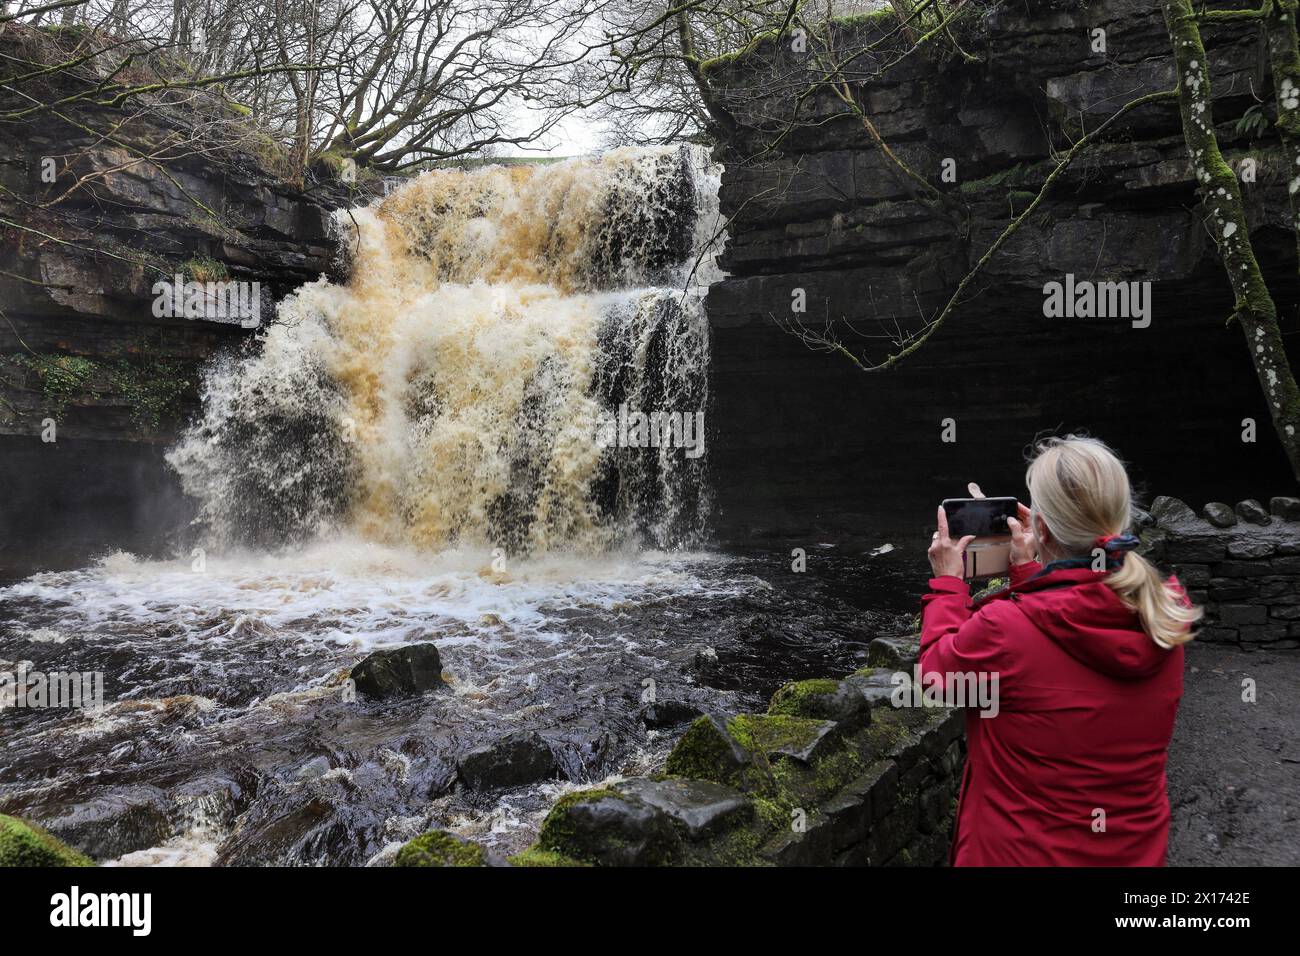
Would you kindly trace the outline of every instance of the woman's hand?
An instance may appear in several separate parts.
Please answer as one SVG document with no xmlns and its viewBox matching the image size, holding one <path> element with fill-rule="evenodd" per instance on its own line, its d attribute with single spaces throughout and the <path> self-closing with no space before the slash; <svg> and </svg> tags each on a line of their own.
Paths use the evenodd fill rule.
<svg viewBox="0 0 1300 956">
<path fill-rule="evenodd" d="M 932 539 L 928 554 L 934 577 L 951 576 L 961 578 L 964 570 L 963 552 L 975 536 L 968 535 L 955 542 L 950 538 L 946 514 L 941 504 L 937 512 L 937 530 Z"/>
<path fill-rule="evenodd" d="M 1018 518 L 1008 518 L 1008 526 L 1011 532 L 1012 540 L 1009 559 L 1011 565 L 1018 565 L 1036 560 L 1038 552 L 1036 539 L 1032 529 L 1031 513 L 1029 508 L 1022 504 L 1018 504 Z"/>
</svg>

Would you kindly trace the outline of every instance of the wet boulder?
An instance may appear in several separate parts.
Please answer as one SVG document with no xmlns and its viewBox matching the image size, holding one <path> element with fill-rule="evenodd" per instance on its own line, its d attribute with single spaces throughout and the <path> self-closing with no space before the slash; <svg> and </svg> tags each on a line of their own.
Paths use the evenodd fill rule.
<svg viewBox="0 0 1300 956">
<path fill-rule="evenodd" d="M 516 731 L 471 751 L 462 758 L 459 767 L 460 780 L 473 790 L 484 790 L 522 786 L 557 776 L 558 767 L 554 754 L 544 739 L 534 731 Z"/>
<path fill-rule="evenodd" d="M 1300 498 L 1288 496 L 1278 496 L 1270 499 L 1270 511 L 1272 515 L 1284 521 L 1300 521 Z"/>
<path fill-rule="evenodd" d="M 870 666 L 896 668 L 909 668 L 919 659 L 920 645 L 920 638 L 919 634 L 879 637 L 872 640 L 868 646 L 867 662 Z"/>
<path fill-rule="evenodd" d="M 440 655 L 433 643 L 420 643 L 373 652 L 354 667 L 350 676 L 360 694 L 371 699 L 387 699 L 417 695 L 443 685 Z"/>
<path fill-rule="evenodd" d="M 1157 527 L 1174 532 L 1198 529 L 1201 523 L 1195 513 L 1186 503 L 1177 498 L 1166 496 L 1157 496 L 1152 504 L 1150 515 Z"/>
<path fill-rule="evenodd" d="M 96 859 L 109 859 L 157 846 L 171 837 L 176 829 L 172 803 L 164 792 L 156 787 L 142 785 L 100 792 L 84 802 L 66 809 L 57 817 L 47 821 L 51 831 Z"/>
<path fill-rule="evenodd" d="M 634 798 L 669 815 L 673 818 L 692 842 L 710 837 L 749 820 L 753 814 L 753 804 L 750 798 L 735 789 L 708 781 L 673 778 L 658 780 L 643 778 L 631 778 L 616 785 L 615 789 L 622 795 Z"/>
<path fill-rule="evenodd" d="M 1203 507 L 1202 512 L 1206 521 L 1218 528 L 1229 528 L 1237 524 L 1238 518 L 1232 507 L 1220 502 L 1209 502 Z"/>
<path fill-rule="evenodd" d="M 893 697 L 898 686 L 893 675 L 898 672 L 887 667 L 877 667 L 869 666 L 855 672 L 844 680 L 858 691 L 870 708 L 882 707 L 889 708 L 893 707 Z"/>
<path fill-rule="evenodd" d="M 720 661 L 716 649 L 711 646 L 705 646 L 697 650 L 692 661 L 691 668 L 698 678 L 704 681 L 711 679 L 717 675 L 720 669 Z"/>
<path fill-rule="evenodd" d="M 321 778 L 331 770 L 330 759 L 322 754 L 303 763 L 293 774 L 293 779 L 298 782 L 304 782 Z"/>
<path fill-rule="evenodd" d="M 645 705 L 641 712 L 642 723 L 648 728 L 657 729 L 674 726 L 695 719 L 702 714 L 701 708 L 688 701 L 672 699 L 654 701 Z"/>
<path fill-rule="evenodd" d="M 1239 518 L 1248 523 L 1263 526 L 1271 523 L 1271 518 L 1268 512 L 1258 500 L 1248 499 L 1237 503 L 1235 510 Z"/>
<path fill-rule="evenodd" d="M 41 828 L 14 817 L 0 815 L 0 867 L 85 867 L 94 866 L 94 861 L 64 844 Z"/>
<path fill-rule="evenodd" d="M 540 850 L 584 862 L 607 866 L 648 866 L 669 864 L 680 852 L 682 839 L 672 817 L 663 810 L 631 794 L 611 789 L 599 789 L 570 793 L 560 799 L 547 816 L 541 828 L 538 845 Z"/>
</svg>

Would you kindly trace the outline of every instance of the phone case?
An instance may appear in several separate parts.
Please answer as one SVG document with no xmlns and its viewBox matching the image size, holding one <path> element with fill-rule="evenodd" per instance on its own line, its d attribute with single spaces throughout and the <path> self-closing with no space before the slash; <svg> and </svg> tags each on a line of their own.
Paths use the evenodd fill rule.
<svg viewBox="0 0 1300 956">
<path fill-rule="evenodd" d="M 970 544 L 963 554 L 963 577 L 967 579 L 988 578 L 1008 573 L 1010 563 L 1010 541 L 998 537 L 997 539 L 977 539 Z"/>
</svg>

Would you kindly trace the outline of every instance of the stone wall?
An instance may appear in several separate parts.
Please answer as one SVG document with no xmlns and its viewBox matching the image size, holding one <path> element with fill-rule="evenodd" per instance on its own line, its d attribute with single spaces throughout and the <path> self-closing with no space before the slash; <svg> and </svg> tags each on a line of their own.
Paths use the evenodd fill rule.
<svg viewBox="0 0 1300 956">
<path fill-rule="evenodd" d="M 978 279 L 945 327 L 919 352 L 890 372 L 864 374 L 840 356 L 810 350 L 775 324 L 774 317 L 791 316 L 792 290 L 805 290 L 807 324 L 842 318 L 873 339 L 857 339 L 841 325 L 845 341 L 883 357 L 882 335 L 915 329 L 947 300 L 960 278 L 1039 189 L 1063 147 L 1132 97 L 1173 87 L 1172 57 L 1158 5 L 1133 0 L 970 1 L 960 40 L 978 62 L 964 62 L 936 43 L 875 73 L 900 52 L 890 13 L 848 21 L 838 28 L 845 48 L 875 43 L 877 50 L 855 65 L 855 94 L 892 150 L 954 202 L 956 224 L 934 213 L 873 145 L 860 120 L 829 94 L 802 100 L 794 117 L 791 96 L 753 97 L 779 78 L 785 91 L 805 88 L 807 63 L 773 40 L 708 66 L 710 81 L 737 124 L 718 157 L 726 166 L 720 197 L 731 237 L 722 263 L 730 275 L 712 288 L 706 304 L 713 328 L 709 459 L 716 490 L 718 531 L 725 541 L 756 533 L 881 526 L 894 515 L 922 514 L 974 478 L 1009 495 L 1021 487 L 1025 445 L 1043 431 L 1087 430 L 1121 449 L 1145 489 L 1184 496 L 1287 494 L 1294 490 L 1239 328 L 1226 324 L 1233 298 L 1203 220 L 1175 106 L 1156 104 L 1136 111 L 1118 125 L 1116 135 L 1084 151 Z M 1230 163 L 1255 158 L 1259 179 L 1243 188 L 1258 255 L 1285 317 L 1296 314 L 1294 240 L 1287 221 L 1286 168 L 1271 130 L 1260 138 L 1239 132 L 1236 121 L 1259 97 L 1272 98 L 1256 27 L 1220 23 L 1205 28 L 1217 131 Z M 1096 280 L 1151 281 L 1152 325 L 1137 330 L 1124 321 L 1044 318 L 1043 285 L 1069 274 Z M 1107 54 L 1094 54 L 1089 45 L 1092 28 L 1106 29 Z M 1242 418 L 1259 422 L 1259 442 L 1241 442 Z M 943 419 L 955 420 L 956 441 L 941 441 Z M 956 182 L 941 180 L 944 159 L 955 160 Z"/>
<path fill-rule="evenodd" d="M 935 706 L 893 706 L 895 668 L 909 671 L 917 653 L 916 639 L 876 640 L 870 658 L 880 663 L 839 680 L 807 680 L 788 684 L 773 696 L 768 713 L 698 717 L 688 728 L 658 775 L 629 779 L 563 796 L 544 820 L 537 843 L 508 861 L 523 866 L 748 865 L 770 866 L 941 865 L 946 859 L 965 753 L 963 711 Z M 466 852 L 460 838 L 438 831 L 413 839 L 396 857 L 398 865 L 489 865 L 502 862 L 483 852 Z"/>
<path fill-rule="evenodd" d="M 1179 498 L 1159 497 L 1153 502 L 1149 524 L 1142 532 L 1145 554 L 1178 576 L 1194 602 L 1204 607 L 1205 615 L 1197 629 L 1197 641 L 1278 648 L 1300 648 L 1300 498 L 1273 497 L 1267 508 L 1258 500 L 1246 499 L 1232 506 L 1219 502 L 1206 503 L 1199 516 Z"/>
</svg>

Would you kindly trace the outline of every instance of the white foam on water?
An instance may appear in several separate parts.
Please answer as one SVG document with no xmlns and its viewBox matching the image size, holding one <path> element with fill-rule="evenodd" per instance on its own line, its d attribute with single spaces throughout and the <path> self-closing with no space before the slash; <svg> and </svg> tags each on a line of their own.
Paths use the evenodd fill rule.
<svg viewBox="0 0 1300 956">
<path fill-rule="evenodd" d="M 621 551 L 594 556 L 552 551 L 534 558 L 504 560 L 486 548 L 454 548 L 433 552 L 346 537 L 317 542 L 283 556 L 252 552 L 207 555 L 202 572 L 194 570 L 190 558 L 152 562 L 119 552 L 86 569 L 42 573 L 0 590 L 0 597 L 44 602 L 57 612 L 57 622 L 44 628 L 68 635 L 82 634 L 104 624 L 130 624 L 141 634 L 153 626 L 182 630 L 197 643 L 239 641 L 250 632 L 345 645 L 360 652 L 408 641 L 411 627 L 426 627 L 442 648 L 470 645 L 489 646 L 523 630 L 536 638 L 560 640 L 550 625 L 568 609 L 611 610 L 626 602 L 644 603 L 658 596 L 731 592 L 731 585 L 710 575 L 707 580 L 694 572 L 721 560 L 706 553 Z M 446 633 L 452 624 L 463 625 L 457 633 Z"/>
</svg>

